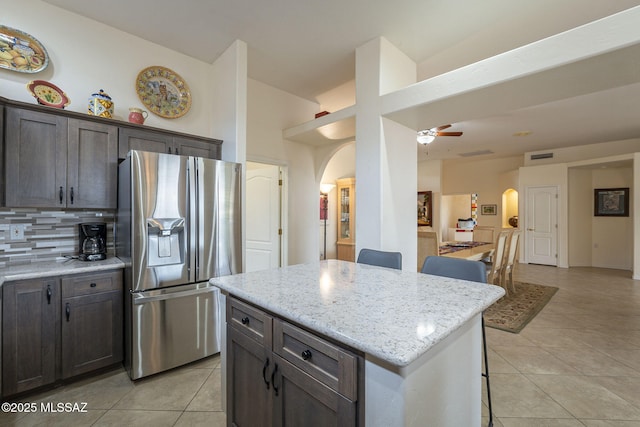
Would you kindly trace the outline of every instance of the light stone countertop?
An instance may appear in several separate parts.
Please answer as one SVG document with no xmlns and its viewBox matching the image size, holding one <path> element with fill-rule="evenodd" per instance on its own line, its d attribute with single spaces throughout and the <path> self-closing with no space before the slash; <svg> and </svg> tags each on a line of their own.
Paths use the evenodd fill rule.
<svg viewBox="0 0 640 427">
<path fill-rule="evenodd" d="M 504 295 L 504 290 L 496 286 L 411 272 L 383 268 L 337 260 L 328 260 L 314 263 L 296 265 L 277 269 L 213 278 L 210 283 L 224 291 L 301 325 L 396 366 L 406 366 Z"/>
<path fill-rule="evenodd" d="M 29 264 L 0 268 L 0 287 L 4 282 L 37 278 L 92 272 L 124 268 L 125 264 L 121 260 L 116 257 L 111 256 L 106 259 L 101 261 L 82 261 L 75 259 L 66 259 L 58 261 L 42 262 L 36 262 Z"/>
</svg>

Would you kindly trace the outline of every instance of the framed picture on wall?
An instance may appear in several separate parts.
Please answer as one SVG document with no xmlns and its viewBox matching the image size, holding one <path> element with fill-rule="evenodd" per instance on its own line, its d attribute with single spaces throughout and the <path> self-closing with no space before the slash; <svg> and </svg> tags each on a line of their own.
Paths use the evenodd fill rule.
<svg viewBox="0 0 640 427">
<path fill-rule="evenodd" d="M 486 205 L 481 205 L 481 214 L 484 215 L 497 215 L 497 205 L 495 204 L 488 204 Z"/>
<path fill-rule="evenodd" d="M 417 193 L 417 226 L 432 226 L 432 191 L 421 191 Z"/>
<path fill-rule="evenodd" d="M 610 216 L 629 217 L 629 188 L 610 188 L 608 189 L 594 189 L 594 216 Z"/>
</svg>

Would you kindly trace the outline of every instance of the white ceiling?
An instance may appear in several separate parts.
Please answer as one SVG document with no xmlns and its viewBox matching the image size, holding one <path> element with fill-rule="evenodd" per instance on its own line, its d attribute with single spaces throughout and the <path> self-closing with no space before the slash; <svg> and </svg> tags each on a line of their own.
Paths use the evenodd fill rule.
<svg viewBox="0 0 640 427">
<path fill-rule="evenodd" d="M 204 61 L 211 63 L 236 39 L 246 42 L 249 49 L 249 77 L 309 100 L 354 78 L 355 49 L 372 39 L 382 36 L 405 53 L 418 64 L 419 80 L 424 79 L 553 35 L 640 4 L 640 0 L 485 0 L 481 2 L 469 0 L 328 0 L 321 2 L 293 0 L 262 1 L 252 0 L 189 0 L 178 2 L 171 0 L 138 1 L 116 0 L 101 2 L 81 0 L 44 0 L 47 2 Z M 414 117 L 411 127 L 453 123 L 451 130 L 465 132 L 462 137 L 439 138 L 426 149 L 419 149 L 419 159 L 456 157 L 460 154 L 491 149 L 498 157 L 559 147 L 640 137 L 640 69 L 638 61 L 623 61 L 622 67 L 632 67 L 621 71 L 628 77 L 607 85 L 608 73 L 601 73 L 602 84 L 594 83 L 592 92 L 534 105 L 534 101 L 521 103 L 527 107 L 510 109 L 486 108 L 493 114 L 458 117 L 450 113 L 434 124 Z M 514 139 L 513 132 L 532 131 L 529 136 Z M 560 78 L 558 84 L 568 84 Z"/>
</svg>

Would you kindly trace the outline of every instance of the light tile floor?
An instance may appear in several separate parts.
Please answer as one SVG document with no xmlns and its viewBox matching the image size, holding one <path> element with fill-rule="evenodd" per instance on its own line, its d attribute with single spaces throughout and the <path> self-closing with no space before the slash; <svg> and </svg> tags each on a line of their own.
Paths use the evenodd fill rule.
<svg viewBox="0 0 640 427">
<path fill-rule="evenodd" d="M 630 272 L 625 271 L 589 268 L 564 269 L 532 265 L 517 265 L 515 275 L 518 280 L 557 286 L 559 290 L 548 304 L 519 335 L 487 328 L 494 421 L 495 427 L 640 427 L 640 281 L 631 280 Z M 220 358 L 216 356 L 163 374 L 132 383 L 122 370 L 115 370 L 97 377 L 68 385 L 20 400 L 29 402 L 88 402 L 88 413 L 26 414 L 0 414 L 0 425 L 31 426 L 224 426 L 226 421 L 221 405 L 220 380 Z M 487 420 L 488 410 L 483 404 L 484 426 Z"/>
</svg>

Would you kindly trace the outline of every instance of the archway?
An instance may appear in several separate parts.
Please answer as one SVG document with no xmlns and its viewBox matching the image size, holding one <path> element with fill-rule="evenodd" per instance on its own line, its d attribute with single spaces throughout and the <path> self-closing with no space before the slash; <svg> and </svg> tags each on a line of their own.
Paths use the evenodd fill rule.
<svg viewBox="0 0 640 427">
<path fill-rule="evenodd" d="M 335 152 L 327 163 L 320 181 L 320 189 L 327 184 L 331 184 L 335 186 L 325 194 L 327 203 L 325 212 L 323 212 L 323 202 L 321 193 L 320 207 L 319 240 L 320 243 L 319 248 L 320 259 L 336 259 L 336 245 L 338 231 L 337 214 L 337 191 L 335 185 L 337 179 L 355 177 L 355 142 L 351 142 L 341 147 Z M 325 250 L 325 236 L 326 238 L 326 253 Z M 324 219 L 323 215 L 326 215 L 326 220 Z"/>
<path fill-rule="evenodd" d="M 518 228 L 518 191 L 510 188 L 503 192 L 502 197 L 502 219 L 501 223 L 503 228 Z"/>
</svg>

